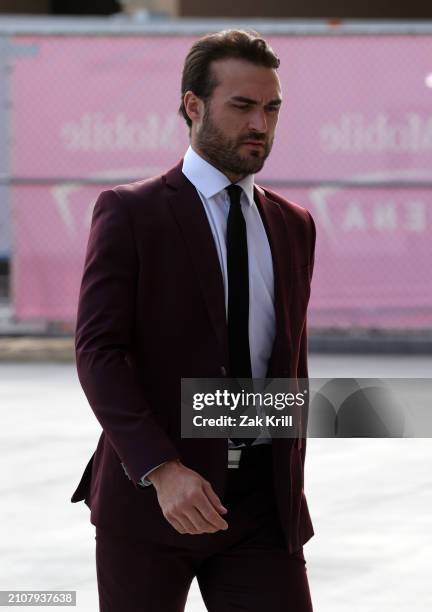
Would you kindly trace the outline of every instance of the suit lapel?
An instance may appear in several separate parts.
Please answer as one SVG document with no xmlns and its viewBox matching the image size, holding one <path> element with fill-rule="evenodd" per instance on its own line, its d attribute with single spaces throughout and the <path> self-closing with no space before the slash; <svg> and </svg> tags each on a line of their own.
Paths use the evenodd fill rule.
<svg viewBox="0 0 432 612">
<path fill-rule="evenodd" d="M 254 199 L 260 213 L 267 235 L 272 255 L 274 278 L 274 300 L 276 324 L 276 331 L 275 338 L 267 372 L 268 377 L 278 374 L 274 371 L 281 349 L 283 354 L 288 360 L 287 351 L 291 354 L 291 339 L 289 315 L 289 306 L 292 288 L 289 270 L 291 262 L 291 244 L 280 205 L 266 196 L 264 190 L 256 184 L 254 190 Z M 282 374 L 288 375 L 288 371 Z"/>
<path fill-rule="evenodd" d="M 223 279 L 217 252 L 210 226 L 200 198 L 194 186 L 181 171 L 183 160 L 182 160 L 164 176 L 166 183 L 171 187 L 169 197 L 169 204 L 179 226 L 190 254 L 192 265 L 195 269 L 212 324 L 226 363 L 228 363 L 228 333 L 227 328 Z"/>
</svg>

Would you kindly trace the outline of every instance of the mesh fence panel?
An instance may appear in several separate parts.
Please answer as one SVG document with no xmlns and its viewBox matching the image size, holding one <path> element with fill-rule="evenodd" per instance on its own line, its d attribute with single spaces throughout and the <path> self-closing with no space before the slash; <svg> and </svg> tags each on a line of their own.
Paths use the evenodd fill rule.
<svg viewBox="0 0 432 612">
<path fill-rule="evenodd" d="M 432 36 L 299 36 L 271 35 L 266 37 L 282 61 L 279 71 L 284 97 L 273 150 L 255 182 L 275 190 L 311 211 L 317 226 L 316 258 L 308 324 L 314 328 L 350 326 L 413 329 L 432 327 L 432 248 L 431 244 L 432 209 Z M 12 278 L 10 295 L 16 319 L 74 322 L 91 214 L 98 193 L 110 186 L 161 174 L 180 160 L 189 144 L 187 127 L 176 111 L 180 101 L 180 77 L 184 58 L 196 36 L 44 36 L 1 36 L 0 125 L 4 127 L 0 147 L 0 257 L 10 258 Z"/>
</svg>

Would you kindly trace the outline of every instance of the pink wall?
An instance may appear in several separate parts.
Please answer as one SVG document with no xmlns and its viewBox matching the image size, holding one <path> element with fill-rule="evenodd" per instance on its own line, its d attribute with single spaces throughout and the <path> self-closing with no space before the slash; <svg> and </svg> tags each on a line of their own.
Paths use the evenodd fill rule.
<svg viewBox="0 0 432 612">
<path fill-rule="evenodd" d="M 316 264 L 310 308 L 311 326 L 358 325 L 385 327 L 423 327 L 432 325 L 431 190 L 416 186 L 417 181 L 432 181 L 432 37 L 277 37 L 269 40 L 281 59 L 280 75 L 284 101 L 272 154 L 256 180 L 263 185 L 276 181 L 305 180 L 405 181 L 406 188 L 281 188 L 275 189 L 312 211 L 317 227 Z M 31 177 L 55 176 L 104 178 L 145 177 L 163 172 L 181 158 L 188 144 L 186 125 L 177 115 L 182 61 L 193 39 L 185 37 L 113 38 L 20 38 L 18 42 L 36 45 L 38 53 L 16 58 L 12 80 L 13 112 L 12 168 L 15 175 Z M 17 187 L 13 191 L 13 296 L 17 318 L 74 319 L 92 208 L 103 186 L 55 185 Z"/>
</svg>

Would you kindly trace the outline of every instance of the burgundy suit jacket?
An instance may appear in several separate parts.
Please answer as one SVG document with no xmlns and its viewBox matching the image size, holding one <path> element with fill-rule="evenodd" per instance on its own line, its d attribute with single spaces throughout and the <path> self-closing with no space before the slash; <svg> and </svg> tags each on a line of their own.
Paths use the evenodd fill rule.
<svg viewBox="0 0 432 612">
<path fill-rule="evenodd" d="M 137 484 L 142 475 L 165 460 L 177 458 L 208 480 L 222 499 L 226 485 L 228 440 L 224 439 L 182 439 L 180 433 L 180 383 L 182 377 L 229 377 L 229 357 L 223 281 L 218 256 L 203 205 L 194 185 L 182 174 L 182 160 L 164 175 L 102 191 L 94 207 L 79 298 L 75 338 L 77 373 L 87 399 L 102 428 L 97 446 L 72 497 L 71 502 L 84 500 L 91 510 L 90 523 L 126 534 L 136 534 L 163 543 L 197 546 L 218 534 L 179 534 L 162 515 L 154 486 L 142 487 Z M 274 269 L 276 335 L 267 373 L 268 377 L 308 378 L 306 316 L 314 260 L 315 226 L 309 211 L 256 184 L 253 193 L 269 239 Z M 303 475 L 306 439 L 272 439 L 274 483 L 278 508 L 288 550 L 293 552 L 302 546 L 314 533 L 303 489 Z"/>
</svg>

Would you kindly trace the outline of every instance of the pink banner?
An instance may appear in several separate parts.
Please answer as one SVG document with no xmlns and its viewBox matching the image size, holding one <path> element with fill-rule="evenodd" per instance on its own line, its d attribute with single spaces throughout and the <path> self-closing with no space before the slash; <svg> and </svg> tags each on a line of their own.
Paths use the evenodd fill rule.
<svg viewBox="0 0 432 612">
<path fill-rule="evenodd" d="M 282 189 L 281 193 L 291 200 L 301 204 L 312 212 L 317 228 L 317 237 L 314 276 L 310 302 L 309 323 L 316 328 L 357 326 L 397 328 L 420 327 L 424 328 L 432 326 L 432 242 L 430 238 L 432 226 L 432 204 L 430 191 L 423 189 L 383 189 L 335 188 L 323 187 L 314 189 Z"/>
<path fill-rule="evenodd" d="M 273 150 L 263 171 L 256 178 L 258 183 L 271 186 L 272 182 L 343 180 L 362 182 L 405 182 L 405 188 L 274 187 L 284 195 L 310 209 L 318 225 L 316 263 L 310 307 L 310 324 L 317 327 L 349 325 L 414 328 L 432 326 L 431 221 L 431 193 L 417 183 L 432 180 L 432 63 L 432 37 L 347 37 L 273 37 L 269 40 L 281 59 L 280 76 L 284 100 Z M 37 51 L 16 58 L 12 81 L 13 115 L 13 173 L 21 177 L 81 177 L 122 182 L 127 177 L 139 179 L 165 171 L 181 158 L 188 144 L 187 126 L 177 113 L 182 62 L 194 38 L 174 37 L 136 38 L 22 38 L 15 39 Z M 55 183 L 51 185 L 18 187 L 13 190 L 13 295 L 16 318 L 74 320 L 91 213 L 96 197 L 105 185 L 87 187 Z"/>
</svg>

